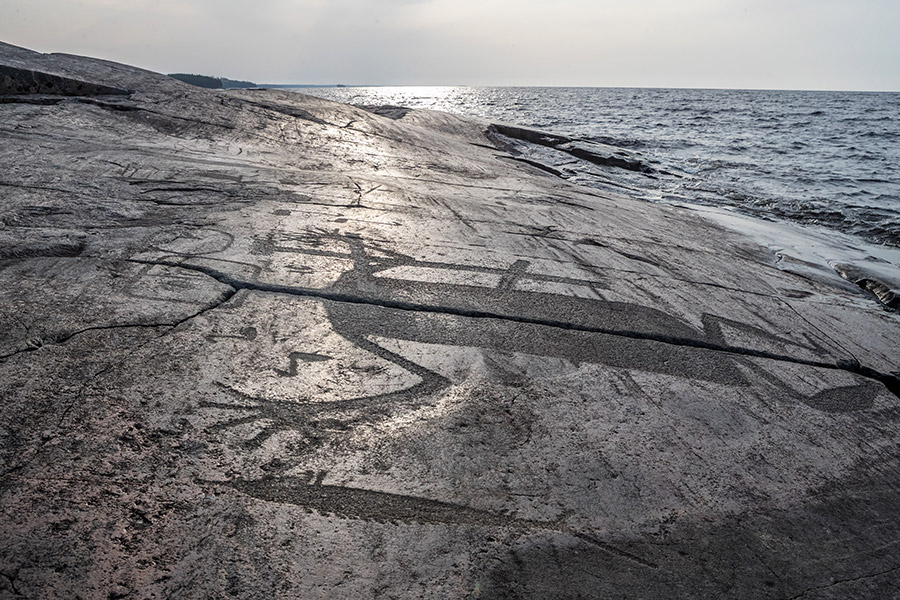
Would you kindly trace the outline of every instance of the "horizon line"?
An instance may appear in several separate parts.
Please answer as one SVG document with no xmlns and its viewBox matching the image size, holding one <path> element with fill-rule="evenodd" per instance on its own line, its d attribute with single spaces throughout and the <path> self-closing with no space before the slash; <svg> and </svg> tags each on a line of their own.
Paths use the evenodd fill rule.
<svg viewBox="0 0 900 600">
<path fill-rule="evenodd" d="M 385 88 L 398 87 L 421 88 L 547 88 L 574 89 L 624 89 L 647 90 L 687 90 L 710 91 L 748 91 L 793 92 L 841 93 L 869 93 L 884 94 L 900 93 L 900 89 L 894 90 L 883 89 L 879 90 L 868 89 L 804 88 L 748 87 L 671 86 L 629 85 L 570 85 L 554 84 L 536 85 L 506 84 L 502 85 L 468 84 L 346 84 L 339 83 L 327 84 L 320 83 L 312 84 L 285 83 L 262 83 L 254 85 L 259 88 Z"/>
</svg>

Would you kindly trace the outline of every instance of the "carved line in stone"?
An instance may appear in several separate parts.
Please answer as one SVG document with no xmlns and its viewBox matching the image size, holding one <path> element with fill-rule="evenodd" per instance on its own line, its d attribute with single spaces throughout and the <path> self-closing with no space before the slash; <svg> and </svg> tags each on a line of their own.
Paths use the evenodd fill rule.
<svg viewBox="0 0 900 600">
<path fill-rule="evenodd" d="M 322 484 L 327 472 L 306 472 L 306 478 L 288 477 L 270 477 L 254 480 L 237 479 L 223 483 L 213 482 L 201 482 L 207 484 L 226 485 L 257 499 L 284 504 L 291 504 L 325 515 L 333 515 L 340 518 L 382 523 L 446 524 L 479 527 L 492 527 L 522 530 L 550 531 L 572 536 L 591 544 L 613 555 L 652 569 L 659 568 L 655 563 L 590 535 L 567 527 L 562 521 L 546 522 L 518 518 L 509 514 L 476 509 L 462 505 L 419 497 L 344 486 Z"/>
</svg>

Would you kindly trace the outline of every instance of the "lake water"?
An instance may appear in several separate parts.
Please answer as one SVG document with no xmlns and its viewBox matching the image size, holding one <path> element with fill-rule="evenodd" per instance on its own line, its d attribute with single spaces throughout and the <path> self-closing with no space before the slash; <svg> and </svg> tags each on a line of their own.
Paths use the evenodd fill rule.
<svg viewBox="0 0 900 600">
<path fill-rule="evenodd" d="M 757 91 L 673 89 L 490 87 L 368 87 L 364 88 L 305 88 L 299 91 L 339 101 L 363 105 L 388 105 L 434 109 L 536 128 L 586 140 L 618 146 L 637 153 L 672 176 L 628 178 L 628 186 L 640 188 L 641 195 L 650 199 L 726 206 L 754 216 L 820 226 L 860 237 L 875 244 L 900 247 L 900 93 Z M 590 177 L 580 177 L 579 183 L 591 184 Z"/>
</svg>

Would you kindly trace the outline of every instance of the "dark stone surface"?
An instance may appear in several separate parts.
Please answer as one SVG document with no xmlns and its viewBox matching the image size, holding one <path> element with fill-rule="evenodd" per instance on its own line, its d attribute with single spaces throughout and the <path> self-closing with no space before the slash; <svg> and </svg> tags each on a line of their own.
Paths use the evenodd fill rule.
<svg viewBox="0 0 900 600">
<path fill-rule="evenodd" d="M 0 65 L 0 95 L 33 95 L 37 94 L 70 96 L 129 95 L 128 90 L 67 78 L 32 70 Z"/>
<path fill-rule="evenodd" d="M 492 124 L 489 128 L 489 133 L 500 134 L 516 140 L 520 140 L 551 148 L 583 160 L 595 165 L 613 167 L 649 174 L 655 173 L 655 169 L 629 152 L 619 148 L 577 140 L 568 137 L 505 124 Z"/>
<path fill-rule="evenodd" d="M 835 270 L 844 278 L 875 295 L 885 306 L 894 309 L 900 309 L 900 282 L 887 278 L 877 270 L 878 264 L 874 264 L 875 269 L 871 268 L 873 260 L 868 264 L 848 264 L 840 263 L 834 265 Z"/>
</svg>

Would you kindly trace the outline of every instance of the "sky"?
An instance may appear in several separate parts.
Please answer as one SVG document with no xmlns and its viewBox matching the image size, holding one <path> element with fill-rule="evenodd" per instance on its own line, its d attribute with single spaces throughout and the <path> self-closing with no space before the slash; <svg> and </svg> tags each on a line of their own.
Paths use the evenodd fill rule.
<svg viewBox="0 0 900 600">
<path fill-rule="evenodd" d="M 190 72 L 266 83 L 421 85 L 533 85 L 861 90 L 900 91 L 900 0 L 129 0 L 0 0 L 0 41 L 44 52 L 63 52 L 100 57 L 161 72 Z"/>
</svg>

